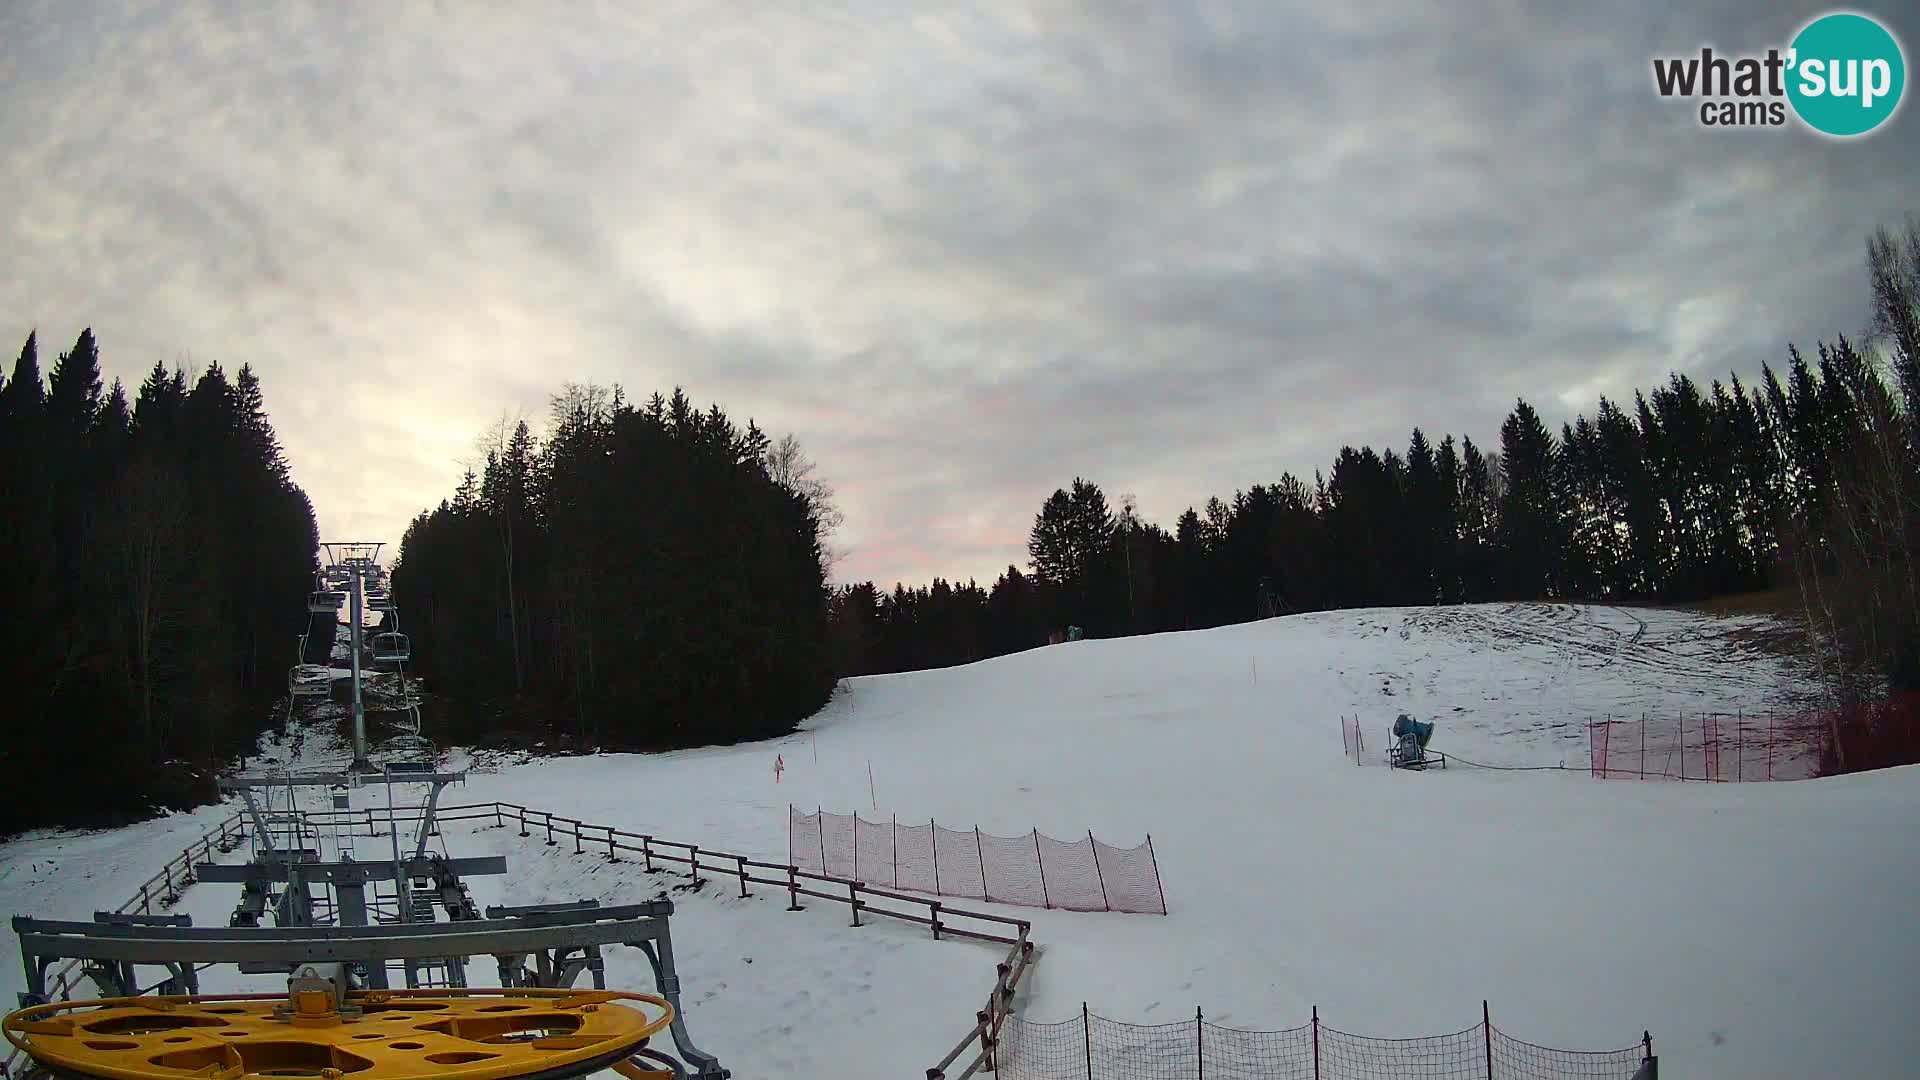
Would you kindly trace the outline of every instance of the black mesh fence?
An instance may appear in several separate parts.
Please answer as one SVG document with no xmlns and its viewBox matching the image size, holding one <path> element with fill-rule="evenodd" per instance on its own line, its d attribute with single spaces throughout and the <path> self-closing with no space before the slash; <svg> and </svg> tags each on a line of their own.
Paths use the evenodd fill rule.
<svg viewBox="0 0 1920 1080">
<path fill-rule="evenodd" d="M 1282 1030 L 1250 1030 L 1214 1025 L 1197 1012 L 1193 1020 L 1152 1025 L 1127 1024 L 1084 1011 L 1080 1017 L 1052 1024 L 1030 1023 L 1015 1015 L 1005 1019 L 997 1054 L 1000 1080 L 1656 1080 L 1656 1064 L 1649 1035 L 1633 1046 L 1611 1051 L 1580 1051 L 1553 1048 L 1517 1040 L 1485 1022 L 1451 1034 L 1410 1038 L 1377 1038 L 1344 1032 L 1322 1024 L 1316 1014 L 1306 1025 Z"/>
</svg>

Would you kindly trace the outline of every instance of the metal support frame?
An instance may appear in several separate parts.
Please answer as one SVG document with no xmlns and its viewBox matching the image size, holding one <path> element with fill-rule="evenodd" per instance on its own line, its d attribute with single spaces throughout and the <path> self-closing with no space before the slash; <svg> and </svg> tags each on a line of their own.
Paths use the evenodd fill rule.
<svg viewBox="0 0 1920 1080">
<path fill-rule="evenodd" d="M 497 956 L 502 987 L 570 988 L 574 985 L 581 973 L 590 971 L 594 989 L 606 989 L 604 963 L 600 946 L 591 945 L 579 948 L 567 947 L 524 954 Z M 493 906 L 486 909 L 486 919 L 514 918 L 558 912 L 573 912 L 599 909 L 598 900 L 586 900 L 521 906 Z M 526 966 L 529 958 L 535 963 L 531 970 Z"/>
<path fill-rule="evenodd" d="M 395 920 L 405 922 L 414 918 L 410 879 L 425 876 L 435 881 L 436 899 L 447 906 L 450 918 L 478 918 L 478 913 L 458 876 L 468 873 L 504 873 L 504 859 L 427 861 L 427 840 L 436 833 L 438 802 L 447 785 L 465 780 L 465 771 L 400 771 L 389 769 L 376 773 L 320 772 L 274 776 L 251 774 L 220 780 L 221 791 L 241 795 L 258 846 L 254 864 L 240 867 L 205 864 L 206 880 L 244 884 L 243 897 L 229 924 L 235 927 L 258 926 L 261 915 L 271 906 L 278 926 L 304 926 L 332 920 L 355 926 L 366 924 L 365 883 L 378 880 L 396 880 Z M 323 787 L 338 792 L 365 787 L 370 782 L 385 782 L 391 807 L 394 784 L 424 784 L 429 786 L 409 855 L 401 850 L 396 823 L 389 873 L 372 872 L 376 864 L 354 861 L 344 849 L 342 863 L 321 862 L 320 852 L 306 848 L 306 816 L 293 805 L 293 792 L 300 788 Z M 284 819 L 295 826 L 288 846 L 281 845 L 274 829 L 282 818 L 271 806 L 272 792 L 286 788 L 290 802 Z M 322 914 L 316 916 L 316 897 L 311 885 L 323 882 L 335 886 Z M 350 906 L 355 912 L 351 923 L 341 913 Z M 264 808 L 258 794 L 268 793 Z M 273 885 L 284 885 L 275 896 Z"/>
<path fill-rule="evenodd" d="M 419 858 L 425 854 L 427 842 L 436 825 L 435 816 L 439 799 L 448 781 L 436 777 L 430 781 L 432 785 L 419 825 L 414 850 L 414 857 Z"/>
</svg>

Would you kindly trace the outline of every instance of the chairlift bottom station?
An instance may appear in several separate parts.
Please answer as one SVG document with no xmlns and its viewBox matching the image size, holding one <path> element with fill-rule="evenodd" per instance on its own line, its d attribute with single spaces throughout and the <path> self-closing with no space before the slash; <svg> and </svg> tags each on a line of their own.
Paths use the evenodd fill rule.
<svg viewBox="0 0 1920 1080">
<path fill-rule="evenodd" d="M 194 927 L 189 915 L 96 915 L 92 923 L 13 918 L 29 987 L 0 1029 L 30 1063 L 21 1077 L 104 1080 L 293 1076 L 371 1080 L 560 1080 L 610 1069 L 629 1080 L 727 1080 L 731 1073 L 694 1045 L 683 1018 L 669 924 L 675 906 L 665 899 L 607 908 L 592 900 L 479 910 L 462 878 L 505 872 L 505 857 L 452 858 L 427 850 L 442 790 L 465 774 L 387 767 L 381 775 L 326 773 L 243 776 L 220 782 L 243 799 L 254 842 L 251 860 L 238 864 L 206 862 L 193 868 L 198 882 L 242 884 L 241 904 L 227 926 Z M 657 993 L 607 988 L 602 950 L 617 944 L 638 948 L 648 959 Z M 200 994 L 199 972 L 226 963 L 245 973 L 286 975 L 286 993 Z M 99 999 L 54 1000 L 49 972 L 61 960 L 75 961 L 104 995 Z M 356 832 L 359 821 L 380 821 L 380 807 L 347 807 L 353 790 L 387 789 L 390 830 L 379 838 Z M 329 811 L 277 806 L 273 793 L 320 789 Z M 497 962 L 499 986 L 468 987 L 468 963 L 485 955 Z M 430 794 L 400 817 L 393 791 L 424 784 Z M 388 987 L 395 963 L 405 970 L 407 989 Z M 141 966 L 166 970 L 158 980 L 137 970 Z M 648 1043 L 664 1034 L 672 1052 Z M 353 844 L 378 846 L 354 858 Z M 572 985 L 589 974 L 592 988 Z"/>
</svg>

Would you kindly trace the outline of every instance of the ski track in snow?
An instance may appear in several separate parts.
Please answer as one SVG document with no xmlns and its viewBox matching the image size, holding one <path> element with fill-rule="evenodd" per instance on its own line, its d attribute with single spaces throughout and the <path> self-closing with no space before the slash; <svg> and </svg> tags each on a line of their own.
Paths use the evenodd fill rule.
<svg viewBox="0 0 1920 1080">
<path fill-rule="evenodd" d="M 958 668 L 854 679 L 794 736 L 746 746 L 496 764 L 455 754 L 476 770 L 444 803 L 504 800 L 729 852 L 784 861 L 788 804 L 1002 833 L 1095 834 L 1125 846 L 1152 832 L 1171 915 L 1077 914 L 956 902 L 1031 919 L 1044 952 L 1019 1006 L 1035 1021 L 1066 1019 L 1081 1007 L 1138 1024 L 1188 1019 L 1197 1004 L 1215 1024 L 1271 1029 L 1302 1023 L 1316 1003 L 1327 1024 L 1365 1034 L 1405 1037 L 1467 1028 L 1489 997 L 1496 1026 L 1524 1040 L 1579 1049 L 1628 1045 L 1647 1027 L 1674 1076 L 1904 1075 L 1920 1049 L 1911 1021 L 1920 952 L 1909 926 L 1920 873 L 1909 832 L 1920 815 L 1920 767 L 1808 782 L 1714 785 L 1592 780 L 1586 771 L 1586 720 L 1703 712 L 1794 713 L 1810 689 L 1802 674 L 1749 642 L 1769 620 L 1563 604 L 1325 612 L 1199 632 L 1065 644 Z M 443 840 L 455 854 L 506 854 L 512 875 L 471 880 L 481 904 L 589 898 L 626 903 L 667 892 L 692 1036 L 739 1076 L 918 1076 L 959 1038 L 984 1000 L 1000 950 L 878 918 L 852 929 L 846 906 L 815 900 L 790 914 L 783 891 L 713 878 L 695 893 L 682 879 L 476 821 L 449 824 Z M 29 835 L 0 848 L 0 910 L 74 919 L 115 904 L 230 806 L 98 833 Z M 1415 775 L 1358 767 L 1341 753 L 1339 716 L 1359 714 L 1374 759 L 1397 712 L 1438 720 L 1435 748 L 1488 764 L 1572 766 L 1572 772 L 1502 773 L 1461 767 Z M 179 904 L 200 925 L 224 925 L 238 890 L 201 884 Z M 305 768 L 341 761 L 340 747 L 311 727 L 295 753 L 267 748 Z M 639 952 L 609 950 L 609 984 L 651 988 Z M 16 944 L 0 936 L 0 991 L 22 988 Z M 273 986 L 225 972 L 205 989 Z M 355 805 L 385 805 L 372 788 Z"/>
</svg>

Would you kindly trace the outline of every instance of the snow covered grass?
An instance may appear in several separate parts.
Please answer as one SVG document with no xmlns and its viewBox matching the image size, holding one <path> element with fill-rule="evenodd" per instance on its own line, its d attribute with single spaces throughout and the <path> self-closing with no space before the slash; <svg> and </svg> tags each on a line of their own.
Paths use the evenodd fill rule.
<svg viewBox="0 0 1920 1080">
<path fill-rule="evenodd" d="M 953 669 L 855 679 L 799 734 L 769 743 L 651 755 L 606 755 L 480 767 L 450 802 L 503 801 L 784 862 L 788 804 L 972 824 L 994 833 L 1095 834 L 1121 845 L 1152 831 L 1171 913 L 1164 916 L 998 909 L 1033 921 L 1044 950 L 1021 1007 L 1034 1020 L 1066 1019 L 1086 1001 L 1105 1016 L 1142 1023 L 1188 1019 L 1197 1004 L 1219 1025 L 1274 1028 L 1302 1023 L 1316 1003 L 1328 1024 L 1369 1035 L 1420 1035 L 1469 1027 L 1488 997 L 1498 1026 L 1519 1039 L 1580 1049 L 1627 1045 L 1646 1027 L 1674 1076 L 1904 1075 L 1920 1048 L 1910 1020 L 1920 948 L 1909 928 L 1920 868 L 1909 834 L 1920 815 L 1920 768 L 1783 784 L 1716 785 L 1592 780 L 1586 773 L 1586 719 L 1693 711 L 1793 712 L 1809 687 L 1792 666 L 1758 647 L 1767 619 L 1577 606 L 1495 605 L 1325 613 L 1192 633 L 1067 644 Z M 877 920 L 854 930 L 840 904 L 790 914 L 775 889 L 742 901 L 719 879 L 699 893 L 671 893 L 693 1036 L 740 1075 L 918 1075 L 964 1032 L 991 981 L 996 950 Z M 75 873 L 98 851 L 120 861 L 135 885 L 180 844 L 171 818 L 91 838 L 34 837 L 6 847 L 0 909 L 81 918 L 121 887 Z M 630 902 L 683 882 L 477 822 L 447 830 L 455 854 L 506 853 L 513 876 L 473 882 L 483 903 L 591 897 Z M 1570 765 L 1567 772 L 1495 772 L 1461 767 L 1415 775 L 1355 766 L 1342 755 L 1338 717 L 1358 715 L 1377 754 L 1397 712 L 1439 721 L 1434 748 L 1493 765 Z M 235 891 L 200 885 L 184 902 L 198 923 L 223 923 Z M 616 950 L 610 975 L 643 982 L 637 956 Z M 19 859 L 58 855 L 62 870 L 18 875 Z M 301 758 L 338 752 L 309 742 Z"/>
</svg>

